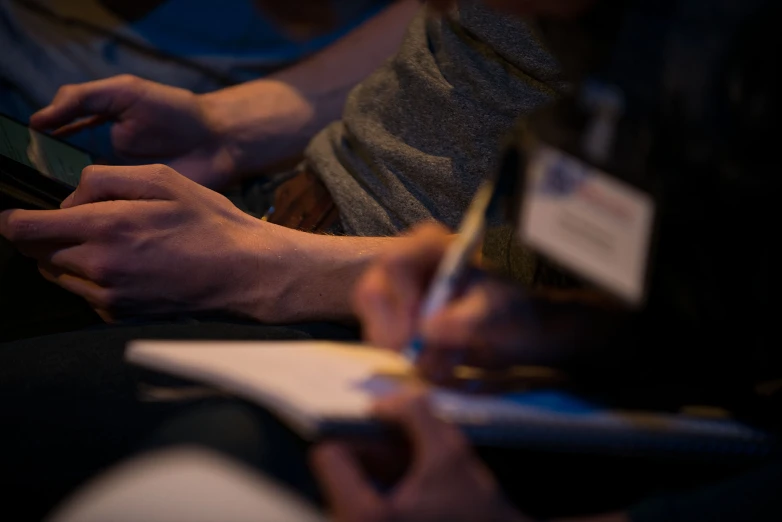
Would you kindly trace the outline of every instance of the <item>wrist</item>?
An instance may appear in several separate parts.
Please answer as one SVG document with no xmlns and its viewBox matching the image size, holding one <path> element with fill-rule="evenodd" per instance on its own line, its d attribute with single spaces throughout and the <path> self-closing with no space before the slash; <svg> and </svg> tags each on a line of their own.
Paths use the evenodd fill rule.
<svg viewBox="0 0 782 522">
<path fill-rule="evenodd" d="M 256 175 L 273 165 L 301 153 L 311 137 L 317 131 L 314 105 L 303 94 L 287 83 L 272 79 L 263 79 L 199 96 L 199 101 L 217 153 L 229 159 L 232 166 L 230 176 L 235 179 L 247 175 Z"/>
<path fill-rule="evenodd" d="M 343 321 L 353 318 L 351 302 L 353 288 L 364 269 L 375 257 L 389 238 L 366 238 L 331 236 L 306 233 L 255 220 L 262 230 L 245 235 L 249 240 L 243 242 L 241 256 L 247 283 L 239 289 L 240 300 L 235 298 L 232 311 L 259 321 L 270 323 L 286 323 L 310 321 Z"/>
<path fill-rule="evenodd" d="M 287 320 L 302 321 L 342 321 L 354 318 L 352 303 L 353 291 L 358 280 L 366 268 L 393 238 L 354 237 L 334 236 L 296 232 L 300 236 L 296 243 L 295 253 L 290 257 L 291 265 L 288 275 L 285 295 L 280 300 Z"/>
<path fill-rule="evenodd" d="M 244 213 L 237 209 L 233 221 L 238 227 L 230 227 L 224 234 L 229 240 L 219 251 L 213 254 L 218 258 L 212 263 L 222 268 L 222 277 L 218 278 L 221 285 L 213 291 L 217 298 L 211 305 L 210 309 L 222 311 L 232 316 L 268 323 L 284 322 L 282 308 L 277 304 L 286 296 L 293 274 L 285 268 L 290 262 L 291 253 L 296 251 L 295 241 L 296 237 L 290 237 L 290 233 L 295 231 L 276 226 Z"/>
</svg>

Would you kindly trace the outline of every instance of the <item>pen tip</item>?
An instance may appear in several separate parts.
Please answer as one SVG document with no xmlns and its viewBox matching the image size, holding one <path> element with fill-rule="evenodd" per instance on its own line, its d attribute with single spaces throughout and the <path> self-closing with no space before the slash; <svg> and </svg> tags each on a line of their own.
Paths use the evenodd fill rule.
<svg viewBox="0 0 782 522">
<path fill-rule="evenodd" d="M 417 359 L 423 348 L 423 340 L 417 336 L 416 338 L 412 339 L 404 351 L 404 356 L 411 362 L 415 363 Z"/>
</svg>

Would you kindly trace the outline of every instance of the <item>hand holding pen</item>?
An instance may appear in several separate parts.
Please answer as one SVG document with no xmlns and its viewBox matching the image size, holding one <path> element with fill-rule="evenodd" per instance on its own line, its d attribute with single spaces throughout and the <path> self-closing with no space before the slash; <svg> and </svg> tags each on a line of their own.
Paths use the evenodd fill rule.
<svg viewBox="0 0 782 522">
<path fill-rule="evenodd" d="M 371 265 L 357 286 L 353 308 L 363 324 L 365 342 L 402 353 L 416 335 L 423 340 L 423 348 L 416 360 L 416 367 L 423 378 L 436 384 L 475 390 L 472 385 L 476 379 L 485 384 L 479 391 L 517 388 L 521 380 L 525 386 L 556 382 L 562 377 L 548 368 L 567 353 L 560 346 L 569 346 L 570 334 L 591 326 L 596 318 L 567 302 L 551 302 L 545 297 L 532 297 L 518 286 L 468 264 L 455 294 L 437 311 L 425 318 L 420 314 L 438 269 L 457 237 L 442 226 L 427 223 L 413 231 L 405 242 L 401 242 Z"/>
<path fill-rule="evenodd" d="M 419 322 L 425 321 L 441 310 L 446 304 L 452 300 L 460 284 L 464 279 L 466 270 L 481 246 L 486 224 L 487 213 L 494 196 L 494 183 L 486 182 L 480 187 L 465 216 L 455 239 L 445 252 L 418 313 Z M 423 350 L 424 340 L 419 331 L 414 336 L 403 353 L 413 364 L 417 362 Z"/>
<path fill-rule="evenodd" d="M 354 308 L 363 322 L 365 339 L 374 344 L 402 351 L 411 362 L 420 366 L 424 373 L 449 373 L 450 365 L 439 361 L 439 355 L 447 353 L 451 363 L 459 351 L 433 351 L 421 359 L 426 338 L 424 328 L 446 306 L 451 304 L 461 286 L 468 282 L 466 278 L 472 261 L 480 249 L 488 215 L 499 205 L 500 195 L 494 182 L 488 180 L 479 189 L 470 206 L 456 235 L 451 235 L 441 226 L 430 224 L 420 227 L 405 245 L 390 252 L 368 270 L 357 289 Z M 459 339 L 458 346 L 466 347 L 468 338 Z M 496 283 L 489 288 L 496 290 L 503 286 Z M 504 304 L 504 300 L 490 299 L 498 304 Z M 427 372 L 425 368 L 431 368 L 434 372 Z M 470 298 L 482 297 L 476 294 Z"/>
</svg>

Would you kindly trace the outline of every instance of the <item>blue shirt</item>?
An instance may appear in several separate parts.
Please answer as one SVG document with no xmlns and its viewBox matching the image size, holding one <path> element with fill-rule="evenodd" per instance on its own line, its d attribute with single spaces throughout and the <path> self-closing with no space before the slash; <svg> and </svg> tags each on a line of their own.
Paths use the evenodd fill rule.
<svg viewBox="0 0 782 522">
<path fill-rule="evenodd" d="M 48 104 L 62 84 L 76 84 L 126 73 L 198 92 L 208 92 L 225 86 L 225 77 L 236 83 L 256 79 L 301 59 L 327 46 L 384 8 L 391 0 L 353 0 L 334 1 L 337 26 L 330 32 L 303 40 L 293 38 L 260 11 L 251 0 L 168 0 L 139 19 L 129 22 L 104 7 L 99 0 L 72 2 L 65 0 L 37 0 L 50 14 L 28 9 L 14 0 L 0 0 L 0 95 L 0 111 L 24 121 L 34 112 Z M 106 159 L 113 160 L 108 132 L 105 126 L 90 132 L 84 132 L 68 140 Z M 177 56 L 177 61 L 164 58 L 161 54 Z M 198 64 L 194 68 L 183 62 Z"/>
<path fill-rule="evenodd" d="M 330 32 L 304 40 L 298 40 L 292 37 L 260 11 L 251 0 L 226 0 L 194 2 L 190 0 L 169 0 L 139 21 L 129 25 L 129 31 L 152 47 L 175 55 L 188 57 L 202 62 L 231 63 L 227 70 L 245 81 L 259 76 L 259 71 L 276 69 L 301 59 L 327 46 L 385 7 L 390 0 L 359 0 L 335 2 L 336 28 Z"/>
</svg>

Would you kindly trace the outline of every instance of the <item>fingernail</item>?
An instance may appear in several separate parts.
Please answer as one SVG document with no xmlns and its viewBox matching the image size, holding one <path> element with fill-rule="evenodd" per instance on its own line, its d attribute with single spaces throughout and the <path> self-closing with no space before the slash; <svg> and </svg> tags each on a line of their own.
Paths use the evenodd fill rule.
<svg viewBox="0 0 782 522">
<path fill-rule="evenodd" d="M 63 209 L 71 207 L 75 196 L 75 191 L 72 193 L 61 203 L 60 208 Z"/>
</svg>

